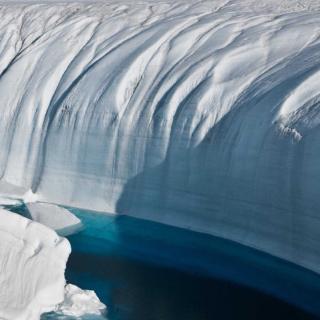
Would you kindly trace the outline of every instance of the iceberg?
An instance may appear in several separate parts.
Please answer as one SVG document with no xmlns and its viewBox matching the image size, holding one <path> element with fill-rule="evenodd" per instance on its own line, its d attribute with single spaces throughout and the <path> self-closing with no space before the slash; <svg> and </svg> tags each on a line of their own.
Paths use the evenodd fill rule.
<svg viewBox="0 0 320 320">
<path fill-rule="evenodd" d="M 319 164 L 320 114 L 319 64 L 320 58 L 320 5 L 318 0 L 257 1 L 253 0 L 225 1 L 160 1 L 144 0 L 138 1 L 109 1 L 97 3 L 57 3 L 53 2 L 3 3 L 0 8 L 0 174 L 2 180 L 30 191 L 40 201 L 117 214 L 123 214 L 207 233 L 232 240 L 277 256 L 320 273 L 320 196 L 320 168 Z"/>
<path fill-rule="evenodd" d="M 61 236 L 67 236 L 79 232 L 83 227 L 82 223 L 76 216 L 66 209 L 53 204 L 32 202 L 33 203 L 27 203 L 26 206 L 30 215 L 31 219 L 40 223 L 54 230 Z"/>
<path fill-rule="evenodd" d="M 71 251 L 69 242 L 65 238 L 61 238 L 52 230 L 40 224 L 8 211 L 0 209 L 0 298 L 0 318 L 4 320 L 38 320 L 42 313 L 54 310 L 64 299 L 65 280 L 64 275 L 67 260 Z"/>
<path fill-rule="evenodd" d="M 90 316 L 94 315 L 97 316 L 102 316 L 93 319 L 106 319 L 102 317 L 106 312 L 106 306 L 101 302 L 93 290 L 83 290 L 76 286 L 69 283 L 65 288 L 65 297 L 63 302 L 58 306 L 56 310 L 57 314 L 61 314 L 67 316 L 75 317 Z"/>
</svg>

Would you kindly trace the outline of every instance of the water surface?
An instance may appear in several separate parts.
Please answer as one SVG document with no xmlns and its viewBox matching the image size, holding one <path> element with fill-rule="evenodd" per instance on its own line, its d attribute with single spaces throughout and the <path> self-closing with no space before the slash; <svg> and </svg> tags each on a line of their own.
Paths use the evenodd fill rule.
<svg viewBox="0 0 320 320">
<path fill-rule="evenodd" d="M 164 320 L 261 319 L 318 319 L 320 314 L 318 299 L 320 291 L 320 277 L 314 273 L 282 260 L 227 240 L 155 223 L 123 216 L 118 217 L 70 208 L 85 224 L 84 230 L 77 234 L 69 237 L 73 250 L 67 265 L 66 275 L 67 281 L 85 289 L 92 289 L 107 306 L 109 320 Z M 43 316 L 41 320 L 71 320 L 75 318 L 52 314 Z M 84 320 L 97 320 L 101 318 L 87 316 L 80 319 Z M 12 210 L 25 215 L 25 207 Z"/>
</svg>

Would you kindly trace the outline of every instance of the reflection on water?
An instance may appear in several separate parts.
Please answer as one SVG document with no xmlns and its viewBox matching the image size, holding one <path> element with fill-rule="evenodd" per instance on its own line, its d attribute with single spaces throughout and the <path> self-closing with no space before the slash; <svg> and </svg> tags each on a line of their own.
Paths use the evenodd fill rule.
<svg viewBox="0 0 320 320">
<path fill-rule="evenodd" d="M 201 234 L 126 217 L 117 217 L 72 209 L 83 222 L 86 228 L 81 233 L 69 237 L 73 250 L 67 268 L 66 275 L 67 281 L 85 289 L 93 289 L 108 308 L 108 320 L 166 320 L 259 319 L 316 319 L 320 312 L 318 301 L 320 290 L 320 277 L 313 273 L 265 254 L 239 245 L 232 242 Z M 41 318 L 48 320 L 71 320 L 75 318 L 51 314 Z M 99 320 L 93 317 L 82 317 L 81 320 Z"/>
</svg>

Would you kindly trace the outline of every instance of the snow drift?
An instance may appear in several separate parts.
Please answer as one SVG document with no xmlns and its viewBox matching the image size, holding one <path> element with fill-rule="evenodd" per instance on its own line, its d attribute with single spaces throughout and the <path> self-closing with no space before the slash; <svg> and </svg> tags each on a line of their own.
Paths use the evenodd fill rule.
<svg viewBox="0 0 320 320">
<path fill-rule="evenodd" d="M 92 4 L 7 4 L 0 7 L 0 176 L 3 181 L 32 190 L 39 200 L 116 213 L 122 213 L 225 237 L 273 254 L 320 272 L 320 196 L 320 174 L 318 142 L 320 138 L 320 5 L 318 1 L 251 1 L 154 1 L 136 3 L 129 1 Z"/>
<path fill-rule="evenodd" d="M 6 320 L 38 320 L 43 312 L 55 310 L 57 304 L 61 303 L 64 299 L 64 294 L 65 282 L 64 273 L 67 260 L 71 250 L 69 242 L 65 239 L 60 237 L 52 230 L 40 224 L 8 211 L 0 209 L 0 318 Z"/>
</svg>

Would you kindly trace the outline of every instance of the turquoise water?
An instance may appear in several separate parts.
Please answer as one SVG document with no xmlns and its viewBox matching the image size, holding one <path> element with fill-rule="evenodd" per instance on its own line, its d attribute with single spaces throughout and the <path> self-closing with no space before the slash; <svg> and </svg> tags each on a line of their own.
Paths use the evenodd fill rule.
<svg viewBox="0 0 320 320">
<path fill-rule="evenodd" d="M 229 241 L 177 228 L 170 227 L 155 223 L 122 216 L 117 217 L 70 208 L 83 222 L 86 228 L 81 232 L 69 237 L 73 250 L 67 266 L 66 279 L 84 289 L 93 289 L 99 297 L 108 307 L 108 320 L 181 320 L 234 319 L 317 319 L 320 314 L 319 298 L 320 288 L 320 277 L 316 274 L 268 255 Z M 50 314 L 42 319 L 69 320 L 74 318 Z M 81 320 L 93 320 L 98 318 L 84 316 Z M 14 210 L 23 213 L 25 209 L 21 207 Z"/>
</svg>

